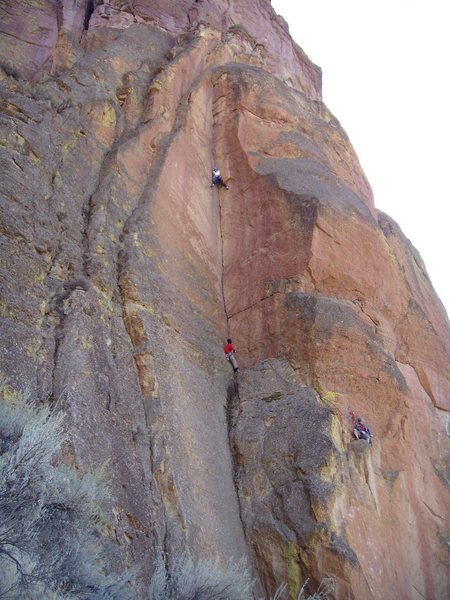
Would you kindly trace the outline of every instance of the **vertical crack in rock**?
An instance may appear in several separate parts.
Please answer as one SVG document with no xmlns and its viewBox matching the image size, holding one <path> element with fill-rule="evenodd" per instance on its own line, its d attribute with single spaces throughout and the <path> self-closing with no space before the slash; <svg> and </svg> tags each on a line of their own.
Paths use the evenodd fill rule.
<svg viewBox="0 0 450 600">
<path fill-rule="evenodd" d="M 58 31 L 62 28 L 63 24 L 63 14 L 64 10 L 63 5 L 63 0 L 57 0 L 56 3 L 56 19 L 57 23 Z"/>
<path fill-rule="evenodd" d="M 84 19 L 84 29 L 86 32 L 89 28 L 89 22 L 95 8 L 94 5 L 94 0 L 88 0 L 86 6 L 85 14 Z"/>
<path fill-rule="evenodd" d="M 226 304 L 225 287 L 224 279 L 225 277 L 224 273 L 225 269 L 224 256 L 224 241 L 222 221 L 222 205 L 220 195 L 218 204 L 219 208 L 219 225 L 220 229 L 221 251 L 221 267 L 222 265 L 221 274 L 221 285 L 223 305 L 224 312 L 226 320 L 227 334 L 228 338 L 230 334 L 230 318 L 228 313 Z M 219 195 L 219 190 L 214 188 L 214 191 Z"/>
<path fill-rule="evenodd" d="M 223 308 L 226 321 L 227 333 L 228 338 L 230 335 L 230 316 L 227 308 L 225 288 L 225 267 L 224 244 L 223 217 L 221 193 L 222 190 L 220 186 L 214 186 L 213 190 L 214 194 L 218 196 L 219 216 L 220 240 L 221 246 L 220 250 L 221 254 L 221 285 Z M 212 118 L 213 138 L 212 142 L 213 146 L 213 162 L 216 163 L 217 153 L 217 139 L 216 132 L 219 125 L 219 120 L 221 111 L 215 107 L 219 102 L 220 98 L 215 97 L 212 106 Z M 213 81 L 212 84 L 214 89 L 217 83 Z"/>
<path fill-rule="evenodd" d="M 235 430 L 241 409 L 240 402 L 238 382 L 234 379 L 229 385 L 227 391 L 226 404 L 225 408 L 226 412 L 226 418 L 230 453 L 233 470 L 233 479 L 235 491 L 239 512 L 239 516 L 244 536 L 248 547 L 247 533 L 242 514 L 242 507 L 239 489 L 239 475 L 240 467 L 238 457 L 238 447 L 235 438 Z"/>
<path fill-rule="evenodd" d="M 90 261 L 89 252 L 89 227 L 92 215 L 93 209 L 93 194 L 91 194 L 86 202 L 82 208 L 82 217 L 84 225 L 83 234 L 83 238 L 82 242 L 83 250 L 82 262 L 84 275 L 88 277 L 89 275 L 89 265 Z"/>
</svg>

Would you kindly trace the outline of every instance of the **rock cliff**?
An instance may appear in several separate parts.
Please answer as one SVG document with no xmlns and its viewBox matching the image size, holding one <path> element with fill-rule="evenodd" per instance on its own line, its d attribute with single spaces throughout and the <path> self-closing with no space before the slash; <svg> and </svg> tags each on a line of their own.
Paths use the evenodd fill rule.
<svg viewBox="0 0 450 600">
<path fill-rule="evenodd" d="M 247 559 L 266 595 L 287 581 L 292 599 L 309 577 L 312 592 L 324 576 L 335 577 L 335 598 L 448 598 L 450 334 L 447 316 L 429 281 L 423 261 L 394 221 L 374 208 L 372 192 L 344 130 L 321 101 L 321 72 L 290 38 L 287 26 L 266 0 L 109 0 L 7 0 L 0 6 L 2 215 L 1 223 L 2 337 L 1 375 L 8 378 L 3 401 L 12 404 L 25 389 L 38 401 L 63 414 L 71 440 L 63 455 L 66 463 L 81 473 L 105 464 L 112 494 L 105 506 L 109 521 L 101 535 L 114 542 L 109 561 L 117 569 L 135 566 L 146 583 L 162 550 L 169 564 L 187 550 L 194 558 Z M 353 439 L 349 410 L 362 415 L 375 433 L 372 447 Z M 241 369 L 235 378 L 221 351 L 228 335 L 237 346 Z M 212 165 L 219 165 L 230 190 L 209 187 Z"/>
</svg>

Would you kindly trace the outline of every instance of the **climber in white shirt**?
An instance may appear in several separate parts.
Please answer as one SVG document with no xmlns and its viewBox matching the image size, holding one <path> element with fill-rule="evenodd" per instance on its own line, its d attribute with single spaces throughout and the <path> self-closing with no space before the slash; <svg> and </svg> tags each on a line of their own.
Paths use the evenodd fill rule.
<svg viewBox="0 0 450 600">
<path fill-rule="evenodd" d="M 214 167 L 212 171 L 212 180 L 211 187 L 213 187 L 216 185 L 220 185 L 224 187 L 228 190 L 229 188 L 225 183 L 222 178 L 220 171 L 217 167 Z"/>
</svg>

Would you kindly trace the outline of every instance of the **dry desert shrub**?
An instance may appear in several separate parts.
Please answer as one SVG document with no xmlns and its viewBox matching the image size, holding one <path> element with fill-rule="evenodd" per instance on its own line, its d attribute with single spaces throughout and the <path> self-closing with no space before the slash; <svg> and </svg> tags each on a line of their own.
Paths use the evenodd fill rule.
<svg viewBox="0 0 450 600">
<path fill-rule="evenodd" d="M 103 517 L 98 503 L 108 493 L 101 473 L 88 473 L 80 477 L 71 469 L 57 463 L 57 457 L 66 439 L 61 415 L 52 415 L 48 408 L 35 408 L 26 395 L 22 395 L 13 402 L 0 401 L 0 573 L 0 598 L 9 600 L 76 599 L 112 599 L 127 598 L 126 586 L 119 577 L 106 577 L 102 572 L 102 559 L 95 528 Z M 5 382 L 0 382 L 1 389 Z"/>
<path fill-rule="evenodd" d="M 306 595 L 306 590 L 309 580 L 307 579 L 301 589 L 297 597 L 297 600 L 329 600 L 334 597 L 335 587 L 335 579 L 328 577 L 322 580 L 318 589 L 313 595 Z M 278 587 L 274 596 L 270 600 L 284 600 L 288 598 L 288 589 L 287 584 L 283 583 Z"/>
<path fill-rule="evenodd" d="M 249 574 L 246 562 L 242 561 L 235 563 L 231 561 L 221 565 L 218 561 L 199 560 L 196 564 L 188 555 L 184 555 L 172 564 L 169 572 L 163 560 L 158 564 L 152 579 L 150 587 L 149 600 L 250 600 L 251 595 L 252 580 Z"/>
</svg>

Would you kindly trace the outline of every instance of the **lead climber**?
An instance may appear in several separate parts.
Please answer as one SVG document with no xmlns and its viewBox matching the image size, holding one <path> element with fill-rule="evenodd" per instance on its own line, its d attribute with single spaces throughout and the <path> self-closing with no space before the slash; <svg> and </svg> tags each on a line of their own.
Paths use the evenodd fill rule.
<svg viewBox="0 0 450 600">
<path fill-rule="evenodd" d="M 372 442 L 372 434 L 367 426 L 363 421 L 361 417 L 358 417 L 354 423 L 354 434 L 357 439 L 365 439 L 370 445 Z"/>
<path fill-rule="evenodd" d="M 228 190 L 229 188 L 223 180 L 220 171 L 218 167 L 214 167 L 212 171 L 212 180 L 211 187 L 213 187 L 216 185 L 220 185 L 224 187 Z"/>
<path fill-rule="evenodd" d="M 228 338 L 227 343 L 224 348 L 225 357 L 231 364 L 235 373 L 239 371 L 239 366 L 238 368 L 237 360 L 235 355 L 236 351 L 232 342 L 232 338 Z"/>
</svg>

